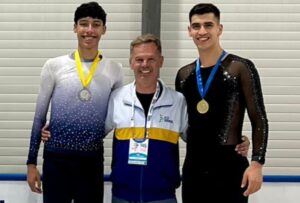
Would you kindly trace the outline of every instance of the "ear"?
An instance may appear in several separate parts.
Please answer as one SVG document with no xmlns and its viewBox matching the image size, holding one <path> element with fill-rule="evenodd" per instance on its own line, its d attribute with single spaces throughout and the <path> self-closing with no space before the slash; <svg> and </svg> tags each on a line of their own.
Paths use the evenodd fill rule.
<svg viewBox="0 0 300 203">
<path fill-rule="evenodd" d="M 188 31 L 189 37 L 192 37 L 191 32 L 191 28 L 192 27 L 188 26 Z"/>
<path fill-rule="evenodd" d="M 219 26 L 219 36 L 222 34 L 223 30 L 223 25 L 221 23 Z"/>
<path fill-rule="evenodd" d="M 74 33 L 77 33 L 77 25 L 78 24 L 74 23 L 73 30 Z"/>
<path fill-rule="evenodd" d="M 106 25 L 104 25 L 103 28 L 102 34 L 104 35 L 106 33 L 106 29 L 107 29 Z"/>
<path fill-rule="evenodd" d="M 130 56 L 129 59 L 129 65 L 131 69 L 133 69 L 131 64 L 132 58 L 132 56 Z"/>
<path fill-rule="evenodd" d="M 164 60 L 164 56 L 161 56 L 161 60 L 160 64 L 161 62 L 160 68 L 164 67 L 163 66 Z"/>
</svg>

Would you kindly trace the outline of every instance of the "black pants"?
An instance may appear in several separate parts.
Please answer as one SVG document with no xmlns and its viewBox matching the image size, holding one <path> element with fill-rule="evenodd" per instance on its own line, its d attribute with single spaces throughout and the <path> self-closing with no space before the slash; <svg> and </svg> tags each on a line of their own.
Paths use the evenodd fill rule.
<svg viewBox="0 0 300 203">
<path fill-rule="evenodd" d="M 190 160 L 188 156 L 185 161 L 183 169 L 182 192 L 182 203 L 192 203 L 196 202 L 207 203 L 215 203 L 219 202 L 230 203 L 247 203 L 249 198 L 242 195 L 245 189 L 240 187 L 244 171 L 249 165 L 247 158 L 243 157 L 235 152 L 233 147 L 225 147 L 214 152 L 218 156 L 208 155 L 199 155 L 197 160 Z M 202 167 L 198 167 L 199 164 Z M 207 157 L 209 158 L 202 158 Z"/>
<path fill-rule="evenodd" d="M 73 156 L 48 155 L 44 157 L 43 170 L 43 203 L 70 203 L 73 199 L 75 203 L 103 203 L 103 192 L 104 188 L 103 177 L 103 157 L 94 158 Z"/>
</svg>

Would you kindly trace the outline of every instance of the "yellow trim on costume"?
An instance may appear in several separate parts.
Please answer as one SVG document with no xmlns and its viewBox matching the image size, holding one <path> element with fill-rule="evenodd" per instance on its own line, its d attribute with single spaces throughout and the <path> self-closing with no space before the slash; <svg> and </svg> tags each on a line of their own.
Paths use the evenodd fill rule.
<svg viewBox="0 0 300 203">
<path fill-rule="evenodd" d="M 148 138 L 151 139 L 159 140 L 169 142 L 175 144 L 178 142 L 180 136 L 178 132 L 176 132 L 169 130 L 158 128 L 150 128 Z M 145 134 L 145 128 L 120 128 L 115 130 L 115 135 L 118 140 L 128 140 L 132 138 L 139 139 L 143 139 Z"/>
</svg>

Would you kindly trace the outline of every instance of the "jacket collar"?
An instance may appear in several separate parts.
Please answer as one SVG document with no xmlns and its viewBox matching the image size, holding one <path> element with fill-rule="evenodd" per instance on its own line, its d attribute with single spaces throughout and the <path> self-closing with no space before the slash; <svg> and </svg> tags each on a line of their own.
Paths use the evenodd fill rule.
<svg viewBox="0 0 300 203">
<path fill-rule="evenodd" d="M 166 87 L 162 80 L 159 79 L 158 81 L 159 81 L 161 89 L 160 91 L 161 91 L 160 95 L 157 101 L 154 106 L 156 107 L 163 106 L 169 106 L 173 105 L 174 102 L 168 90 L 167 92 L 168 87 Z M 135 88 L 135 81 L 134 81 L 128 85 L 128 89 L 129 89 L 128 93 L 124 96 L 123 101 L 124 104 L 127 105 L 132 105 L 134 97 L 136 99 L 135 104 L 136 107 L 143 109 L 141 104 L 139 100 L 137 98 Z"/>
</svg>

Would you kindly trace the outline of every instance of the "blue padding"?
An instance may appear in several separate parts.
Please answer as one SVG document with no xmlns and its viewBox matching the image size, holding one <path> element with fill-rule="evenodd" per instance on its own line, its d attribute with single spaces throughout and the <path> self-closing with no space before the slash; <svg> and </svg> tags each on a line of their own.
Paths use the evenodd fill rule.
<svg viewBox="0 0 300 203">
<path fill-rule="evenodd" d="M 300 182 L 300 176 L 295 176 L 279 175 L 267 175 L 263 177 L 263 181 L 266 182 Z"/>
<path fill-rule="evenodd" d="M 26 179 L 26 174 L 0 174 L 0 181 L 26 181 L 27 177 Z"/>
<path fill-rule="evenodd" d="M 263 177 L 263 181 L 266 182 L 300 182 L 300 176 L 296 176 L 278 175 L 267 175 Z M 0 181 L 26 181 L 26 174 L 0 174 Z M 110 179 L 109 175 L 105 174 L 107 175 L 104 175 L 104 181 L 108 182 Z"/>
</svg>

